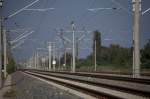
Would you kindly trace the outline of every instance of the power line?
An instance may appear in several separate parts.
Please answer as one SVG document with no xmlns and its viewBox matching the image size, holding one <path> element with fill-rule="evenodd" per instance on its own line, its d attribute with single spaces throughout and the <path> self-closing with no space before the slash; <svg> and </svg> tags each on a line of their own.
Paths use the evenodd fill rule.
<svg viewBox="0 0 150 99">
<path fill-rule="evenodd" d="M 117 5 L 130 15 L 131 14 L 133 13 L 126 8 L 120 3 L 115 0 L 111 0 L 113 3 Z"/>
<path fill-rule="evenodd" d="M 150 11 L 150 8 L 148 8 L 148 9 L 142 12 L 142 16 L 143 15 Z"/>
<path fill-rule="evenodd" d="M 8 18 L 10 18 L 16 15 L 24 10 L 29 7 L 38 2 L 40 0 L 35 0 L 35 1 L 26 6 L 12 14 L 7 17 Z"/>
<path fill-rule="evenodd" d="M 41 15 L 39 19 L 39 22 L 36 27 L 35 31 L 38 32 L 41 30 L 41 26 L 47 18 L 46 13 L 45 13 Z M 43 7 L 47 7 L 45 6 L 47 5 L 49 0 L 46 0 L 43 6 Z M 51 6 L 57 1 L 55 0 L 51 3 Z"/>
<path fill-rule="evenodd" d="M 31 11 L 39 11 L 44 12 L 50 10 L 54 10 L 56 8 L 46 8 L 44 9 L 26 9 L 24 10 Z"/>
</svg>

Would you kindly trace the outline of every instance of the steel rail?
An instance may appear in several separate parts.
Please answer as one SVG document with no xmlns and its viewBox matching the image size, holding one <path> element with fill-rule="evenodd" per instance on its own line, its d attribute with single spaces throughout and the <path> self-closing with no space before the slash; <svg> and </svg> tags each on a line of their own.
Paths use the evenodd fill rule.
<svg viewBox="0 0 150 99">
<path fill-rule="evenodd" d="M 40 71 L 36 72 L 38 71 L 33 71 L 31 72 L 36 73 L 50 76 L 60 78 L 69 80 L 76 81 L 88 84 L 101 87 L 105 88 L 109 88 L 110 89 L 119 91 L 129 93 L 131 93 L 135 95 L 139 95 L 145 97 L 150 97 L 150 92 L 141 90 L 131 89 L 133 88 L 128 88 L 120 86 L 109 85 L 107 84 L 96 82 L 84 80 L 78 79 L 71 77 L 73 78 L 69 77 L 60 76 L 53 74 L 55 73 L 49 74 L 51 73 L 38 72 Z"/>
<path fill-rule="evenodd" d="M 89 88 L 82 87 L 75 85 L 73 85 L 69 83 L 63 82 L 49 78 L 42 76 L 27 72 L 24 73 L 26 73 L 40 78 L 50 81 L 54 82 L 61 85 L 66 86 L 72 89 L 85 93 L 90 95 L 99 99 L 122 99 L 120 98 L 115 96 L 100 92 L 93 90 L 87 89 Z"/>
<path fill-rule="evenodd" d="M 119 76 L 109 75 L 98 73 L 94 73 L 80 72 L 71 73 L 73 72 L 68 72 L 60 71 L 62 72 L 58 71 L 44 71 L 45 72 L 56 73 L 65 74 L 74 75 L 81 76 L 90 77 L 99 78 L 106 79 L 115 80 L 119 81 L 117 80 L 122 81 L 131 82 L 136 83 L 145 84 L 149 85 L 150 83 L 150 79 L 140 78 L 127 77 L 123 76 Z M 42 71 L 44 70 L 28 70 L 31 71 Z"/>
</svg>

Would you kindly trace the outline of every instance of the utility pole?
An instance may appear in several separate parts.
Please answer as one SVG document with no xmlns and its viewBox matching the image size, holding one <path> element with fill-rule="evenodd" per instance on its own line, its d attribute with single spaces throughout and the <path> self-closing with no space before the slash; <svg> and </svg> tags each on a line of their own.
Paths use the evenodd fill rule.
<svg viewBox="0 0 150 99">
<path fill-rule="evenodd" d="M 49 70 L 51 70 L 51 42 L 49 42 L 48 50 L 49 52 Z"/>
<path fill-rule="evenodd" d="M 73 63 L 72 72 L 75 72 L 76 67 L 75 60 L 75 27 L 74 22 L 71 23 L 72 27 L 73 39 L 73 47 L 72 50 L 73 48 L 72 54 L 73 52 Z"/>
<path fill-rule="evenodd" d="M 66 68 L 66 60 L 67 56 L 66 53 L 66 45 L 63 46 L 65 46 L 64 51 L 64 65 Z"/>
<path fill-rule="evenodd" d="M 97 69 L 97 59 L 96 55 L 97 57 L 96 53 L 97 55 L 96 51 L 97 47 L 96 49 L 96 40 L 94 42 L 95 46 L 94 50 L 95 48 L 94 55 L 95 53 L 94 57 L 95 55 L 95 61 L 94 59 L 95 65 L 95 72 Z"/>
<path fill-rule="evenodd" d="M 139 44 L 140 40 L 139 42 L 140 27 L 140 18 L 141 12 L 140 14 L 141 10 L 141 0 L 132 0 L 133 8 L 133 18 L 134 16 L 133 23 L 133 77 L 138 78 L 140 75 L 140 42 Z"/>
<path fill-rule="evenodd" d="M 61 66 L 60 65 L 61 65 L 60 61 L 61 61 L 60 57 L 61 59 L 60 55 L 60 51 L 58 51 L 58 56 L 59 64 L 59 70 L 61 70 Z"/>
<path fill-rule="evenodd" d="M 63 42 L 64 50 L 64 62 L 63 66 L 66 67 L 66 58 L 67 58 L 66 54 L 67 54 L 66 50 L 66 46 L 65 39 L 62 37 L 63 33 L 63 29 L 60 30 L 61 36 L 61 38 Z"/>
<path fill-rule="evenodd" d="M 39 55 L 37 50 L 36 55 L 36 69 L 39 69 Z"/>
<path fill-rule="evenodd" d="M 79 46 L 79 42 L 81 41 L 77 41 L 78 39 L 78 37 L 76 37 L 76 55 L 75 53 L 76 57 L 76 63 L 78 63 L 78 58 Z"/>
<path fill-rule="evenodd" d="M 37 60 L 36 53 L 35 51 L 34 58 L 34 68 L 35 70 L 37 66 L 36 62 L 37 64 Z"/>
<path fill-rule="evenodd" d="M 3 43 L 4 49 L 4 75 L 5 79 L 7 75 L 7 70 L 6 72 L 7 68 L 7 42 L 6 31 L 7 30 L 3 29 L 3 41 L 4 45 Z"/>
<path fill-rule="evenodd" d="M 2 34 L 2 17 L 0 17 L 0 89 L 2 86 L 2 46 L 1 43 L 2 45 L 1 39 L 2 41 L 2 36 L 1 38 Z"/>
<path fill-rule="evenodd" d="M 1 39 L 2 41 L 2 36 L 1 38 L 2 34 L 2 20 L 3 20 L 1 16 L 0 17 L 0 89 L 2 86 L 2 46 L 1 43 L 2 45 Z M 0 11 L 2 8 L 3 4 L 3 0 L 0 0 Z"/>
<path fill-rule="evenodd" d="M 55 53 L 55 43 L 54 41 L 52 45 L 53 49 L 53 70 L 55 71 L 56 70 L 56 66 Z"/>
<path fill-rule="evenodd" d="M 37 69 L 37 52 L 35 50 L 35 69 Z"/>
<path fill-rule="evenodd" d="M 78 33 L 87 32 L 89 33 L 89 31 L 75 31 L 75 26 L 74 22 L 71 22 L 71 26 L 72 30 L 68 30 L 64 32 L 69 33 L 71 32 L 72 34 L 72 41 L 66 37 L 63 36 L 62 33 L 63 35 L 62 30 L 60 33 L 62 34 L 59 34 L 61 39 L 66 41 L 67 42 L 72 44 L 72 57 L 71 61 L 72 59 L 72 64 L 71 71 L 74 72 L 76 71 L 76 44 L 78 43 L 75 44 L 76 41 L 78 42 L 83 39 L 86 35 L 85 34 L 83 35 L 77 40 L 75 40 L 75 32 L 80 32 Z M 64 53 L 65 55 L 65 52 Z"/>
</svg>

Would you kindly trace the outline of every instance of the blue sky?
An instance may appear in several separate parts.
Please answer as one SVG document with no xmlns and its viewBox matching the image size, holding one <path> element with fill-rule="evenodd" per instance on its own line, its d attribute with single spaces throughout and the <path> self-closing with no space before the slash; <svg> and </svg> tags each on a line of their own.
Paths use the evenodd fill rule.
<svg viewBox="0 0 150 99">
<path fill-rule="evenodd" d="M 24 44 L 23 44 L 19 47 L 13 50 L 13 51 L 15 58 L 20 59 L 24 59 L 31 56 L 35 51 L 37 47 L 46 47 L 46 42 L 49 41 L 54 41 L 57 35 L 56 31 L 53 29 L 59 28 L 66 30 L 70 29 L 70 25 L 71 21 L 75 21 L 76 29 L 82 31 L 83 27 L 87 30 L 91 31 L 98 30 L 101 32 L 102 36 L 102 45 L 107 46 L 109 46 L 109 44 L 119 44 L 122 46 L 127 47 L 131 47 L 132 43 L 132 17 L 131 0 L 41 0 L 32 6 L 28 8 L 49 8 L 51 7 L 56 9 L 52 11 L 43 12 L 29 11 L 23 11 L 15 16 L 7 20 L 4 24 L 8 30 L 12 29 L 23 28 L 30 28 L 35 31 L 34 33 L 27 38 Z M 4 5 L 2 15 L 6 17 L 7 16 L 11 14 L 29 4 L 35 0 L 4 0 Z M 150 37 L 150 27 L 149 29 L 150 23 L 149 19 L 150 15 L 150 12 L 147 13 L 141 17 L 141 47 L 145 46 L 144 45 Z M 106 10 L 94 12 L 94 13 L 87 10 L 89 8 L 97 8 L 99 7 L 103 7 L 101 8 L 113 7 L 122 8 L 118 10 Z M 150 7 L 150 0 L 142 0 L 142 12 Z M 85 40 L 80 43 L 80 48 L 91 48 L 91 42 Z M 81 58 L 87 55 L 90 51 L 90 50 L 81 49 L 79 52 Z M 19 34 L 11 32 L 10 35 L 12 40 L 18 36 Z M 71 36 L 72 37 L 71 33 L 65 33 L 64 35 L 72 40 Z M 85 38 L 91 39 L 92 34 L 90 34 Z M 62 47 L 62 43 L 58 43 L 58 47 Z M 78 37 L 82 34 L 76 33 L 76 37 Z M 70 47 L 72 46 L 67 46 Z"/>
</svg>

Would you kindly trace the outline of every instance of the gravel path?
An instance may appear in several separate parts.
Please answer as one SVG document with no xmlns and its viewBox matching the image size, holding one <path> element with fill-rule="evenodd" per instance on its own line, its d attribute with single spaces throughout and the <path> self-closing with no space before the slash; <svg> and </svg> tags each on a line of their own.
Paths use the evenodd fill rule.
<svg viewBox="0 0 150 99">
<path fill-rule="evenodd" d="M 13 88 L 16 92 L 17 96 L 13 99 L 82 99 L 79 97 L 74 95 L 67 92 L 63 90 L 61 90 L 53 86 L 49 85 L 48 84 L 34 78 L 32 78 L 23 74 L 24 73 L 17 72 L 12 75 L 12 83 L 14 84 Z"/>
</svg>

